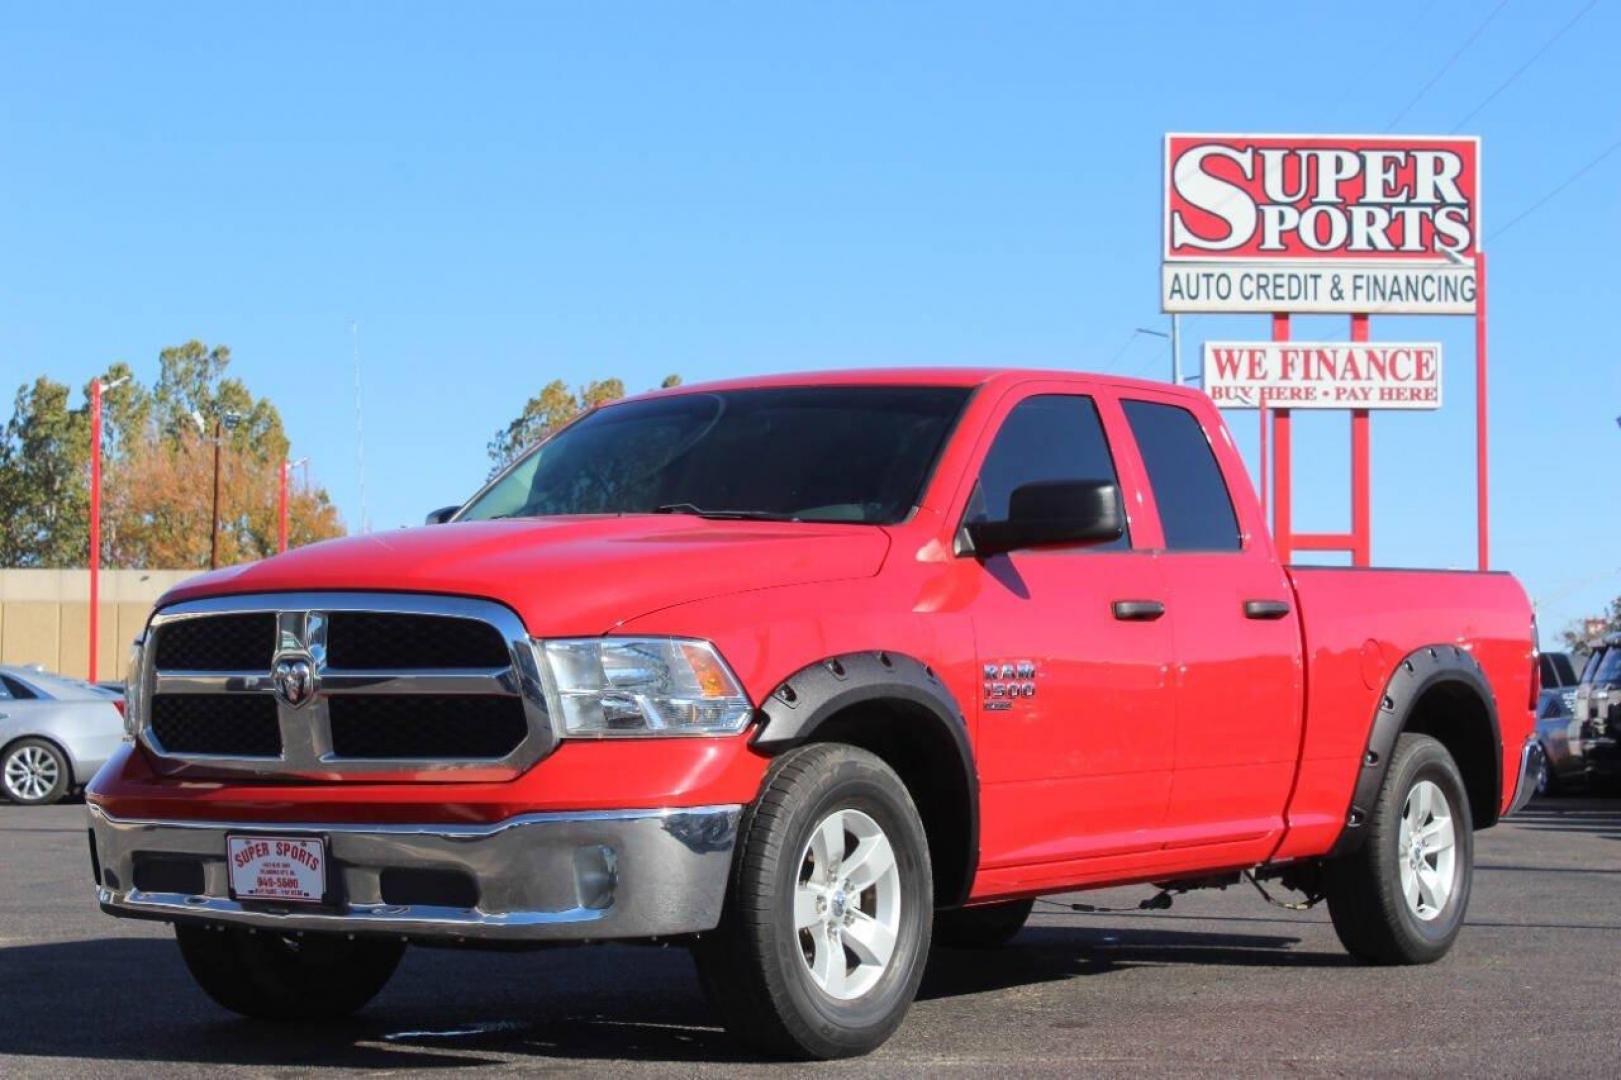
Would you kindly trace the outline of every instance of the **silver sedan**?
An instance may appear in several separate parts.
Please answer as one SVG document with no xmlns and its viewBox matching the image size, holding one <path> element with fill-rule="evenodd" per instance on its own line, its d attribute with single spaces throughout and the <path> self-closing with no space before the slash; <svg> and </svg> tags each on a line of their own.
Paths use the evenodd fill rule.
<svg viewBox="0 0 1621 1080">
<path fill-rule="evenodd" d="M 125 737 L 120 693 L 29 667 L 0 666 L 0 787 L 12 802 L 28 805 L 52 804 L 76 789 L 83 787 Z"/>
</svg>

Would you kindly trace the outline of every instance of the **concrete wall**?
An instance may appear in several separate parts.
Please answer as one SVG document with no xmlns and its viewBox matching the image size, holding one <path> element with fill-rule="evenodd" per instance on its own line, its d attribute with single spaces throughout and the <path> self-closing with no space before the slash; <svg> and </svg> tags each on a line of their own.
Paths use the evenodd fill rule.
<svg viewBox="0 0 1621 1080">
<path fill-rule="evenodd" d="M 0 664 L 39 664 L 52 671 L 83 679 L 88 673 L 89 582 L 87 569 L 0 569 Z M 129 645 L 140 633 L 156 600 L 167 588 L 198 573 L 194 570 L 118 570 L 101 572 L 98 679 L 123 679 L 127 665 Z"/>
</svg>

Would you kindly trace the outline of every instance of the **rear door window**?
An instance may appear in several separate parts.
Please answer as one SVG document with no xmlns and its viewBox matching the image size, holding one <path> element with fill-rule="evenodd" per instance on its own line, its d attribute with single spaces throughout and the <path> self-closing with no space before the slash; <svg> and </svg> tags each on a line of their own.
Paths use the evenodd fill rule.
<svg viewBox="0 0 1621 1080">
<path fill-rule="evenodd" d="M 1202 425 L 1192 413 L 1178 406 L 1139 400 L 1125 400 L 1123 408 L 1145 466 L 1161 520 L 1167 551 L 1238 551 L 1242 546 L 1232 499 Z"/>
</svg>

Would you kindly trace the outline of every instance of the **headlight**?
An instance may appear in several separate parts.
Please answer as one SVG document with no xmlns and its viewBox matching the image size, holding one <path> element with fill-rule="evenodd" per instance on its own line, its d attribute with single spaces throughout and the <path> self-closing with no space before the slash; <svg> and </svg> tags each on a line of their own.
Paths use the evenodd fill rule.
<svg viewBox="0 0 1621 1080">
<path fill-rule="evenodd" d="M 125 679 L 124 706 L 123 714 L 126 736 L 133 741 L 138 734 L 144 720 L 144 676 L 142 668 L 144 637 L 135 639 L 131 645 Z"/>
<path fill-rule="evenodd" d="M 754 712 L 739 682 L 710 643 L 695 639 L 609 637 L 605 638 L 544 640 L 536 643 L 549 707 L 565 737 L 592 737 L 731 734 L 743 730 Z"/>
</svg>

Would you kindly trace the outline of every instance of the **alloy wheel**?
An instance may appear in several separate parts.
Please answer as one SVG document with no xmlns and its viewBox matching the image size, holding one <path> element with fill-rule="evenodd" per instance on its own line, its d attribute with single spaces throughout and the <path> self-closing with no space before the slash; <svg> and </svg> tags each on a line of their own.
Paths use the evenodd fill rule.
<svg viewBox="0 0 1621 1080">
<path fill-rule="evenodd" d="M 1456 887 L 1457 867 L 1456 838 L 1450 804 L 1440 787 L 1431 780 L 1419 780 L 1410 790 L 1405 801 L 1398 834 L 1398 868 L 1403 895 L 1410 911 L 1419 919 L 1427 922 L 1436 919 L 1445 908 Z"/>
<path fill-rule="evenodd" d="M 873 988 L 886 971 L 895 952 L 901 923 L 901 879 L 892 844 L 874 818 L 859 810 L 843 809 L 832 812 L 814 829 L 803 850 L 794 898 L 794 923 L 806 967 L 817 988 L 836 1000 L 853 1000 Z"/>
<path fill-rule="evenodd" d="M 7 758 L 4 768 L 4 781 L 7 793 L 15 800 L 22 802 L 33 802 L 45 798 L 55 787 L 60 777 L 60 767 L 55 757 L 42 747 L 29 745 L 18 749 Z"/>
</svg>

